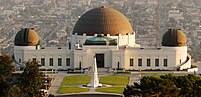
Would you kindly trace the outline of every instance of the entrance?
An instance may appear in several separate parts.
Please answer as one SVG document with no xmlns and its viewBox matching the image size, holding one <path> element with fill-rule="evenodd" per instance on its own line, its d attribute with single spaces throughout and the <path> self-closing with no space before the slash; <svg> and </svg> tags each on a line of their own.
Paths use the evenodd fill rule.
<svg viewBox="0 0 201 97">
<path fill-rule="evenodd" d="M 104 54 L 96 54 L 96 60 L 98 69 L 99 68 L 104 68 Z"/>
</svg>

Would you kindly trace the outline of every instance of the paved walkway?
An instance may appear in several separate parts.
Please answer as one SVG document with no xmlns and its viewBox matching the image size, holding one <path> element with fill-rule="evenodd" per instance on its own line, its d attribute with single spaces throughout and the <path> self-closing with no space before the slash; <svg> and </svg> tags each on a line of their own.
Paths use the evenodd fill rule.
<svg viewBox="0 0 201 97">
<path fill-rule="evenodd" d="M 89 92 L 96 92 L 96 88 L 92 88 L 94 87 L 90 88 Z"/>
<path fill-rule="evenodd" d="M 50 75 L 52 79 L 53 77 L 54 79 L 54 80 L 50 88 L 49 87 L 48 93 L 51 94 L 56 95 L 57 94 L 57 90 L 58 90 L 62 82 L 64 77 L 68 75 L 66 74 L 57 74 L 53 75 Z"/>
<path fill-rule="evenodd" d="M 134 82 L 137 82 L 137 84 L 140 80 L 140 72 L 132 72 L 130 76 L 129 83 L 129 85 L 133 85 Z"/>
</svg>

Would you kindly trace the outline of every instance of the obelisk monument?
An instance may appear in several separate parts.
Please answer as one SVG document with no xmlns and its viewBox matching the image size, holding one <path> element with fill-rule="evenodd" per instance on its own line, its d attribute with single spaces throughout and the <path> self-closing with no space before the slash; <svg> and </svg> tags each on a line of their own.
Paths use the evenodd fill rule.
<svg viewBox="0 0 201 97">
<path fill-rule="evenodd" d="M 89 84 L 86 86 L 91 87 L 100 87 L 103 85 L 99 83 L 98 75 L 97 66 L 96 60 L 96 56 L 94 56 L 94 60 L 92 66 L 92 71 L 91 80 Z"/>
</svg>

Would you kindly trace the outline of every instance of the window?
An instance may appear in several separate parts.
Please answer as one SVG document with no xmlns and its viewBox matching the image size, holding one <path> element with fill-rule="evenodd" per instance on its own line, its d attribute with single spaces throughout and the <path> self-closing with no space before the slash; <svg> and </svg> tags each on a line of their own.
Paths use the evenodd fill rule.
<svg viewBox="0 0 201 97">
<path fill-rule="evenodd" d="M 164 67 L 167 67 L 167 63 L 168 63 L 166 58 L 165 60 L 164 58 Z"/>
<path fill-rule="evenodd" d="M 71 43 L 69 41 L 69 49 L 71 49 Z"/>
<path fill-rule="evenodd" d="M 58 66 L 62 66 L 62 58 L 58 58 Z"/>
<path fill-rule="evenodd" d="M 45 58 L 41 58 L 41 65 L 44 66 L 45 66 Z"/>
<path fill-rule="evenodd" d="M 19 59 L 19 63 L 21 63 L 21 59 Z"/>
<path fill-rule="evenodd" d="M 70 66 L 70 58 L 66 58 L 66 66 Z"/>
<path fill-rule="evenodd" d="M 36 61 L 36 58 L 31 59 L 34 61 Z"/>
<path fill-rule="evenodd" d="M 135 65 L 132 63 L 134 63 L 134 59 L 132 57 L 130 60 L 130 66 L 131 66 Z"/>
<path fill-rule="evenodd" d="M 82 64 L 80 60 L 79 65 L 79 69 L 81 69 L 82 68 Z"/>
<path fill-rule="evenodd" d="M 49 66 L 53 66 L 53 58 L 50 58 L 49 61 Z"/>
<path fill-rule="evenodd" d="M 151 65 L 151 61 L 149 57 L 147 60 L 147 67 L 150 67 Z"/>
<path fill-rule="evenodd" d="M 141 68 L 142 64 L 142 59 L 140 57 L 138 60 L 138 66 L 140 66 Z"/>
<path fill-rule="evenodd" d="M 117 65 L 117 69 L 120 69 L 120 63 L 118 61 Z"/>
<path fill-rule="evenodd" d="M 158 67 L 159 67 L 159 59 L 155 59 L 155 66 Z"/>
</svg>

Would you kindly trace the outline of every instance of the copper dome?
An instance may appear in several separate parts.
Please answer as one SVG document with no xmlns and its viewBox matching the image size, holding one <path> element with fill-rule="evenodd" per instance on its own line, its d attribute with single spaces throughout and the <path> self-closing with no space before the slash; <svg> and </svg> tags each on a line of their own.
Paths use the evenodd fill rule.
<svg viewBox="0 0 201 97">
<path fill-rule="evenodd" d="M 95 34 L 111 34 L 109 35 L 113 36 L 117 34 L 121 34 L 124 35 L 128 33 L 132 33 L 133 31 L 133 30 L 130 23 L 126 17 L 123 14 L 116 10 L 111 8 L 107 8 L 102 6 L 102 7 L 92 9 L 88 11 L 79 18 L 75 25 L 73 30 L 73 34 L 77 33 L 79 35 L 85 34 L 89 36 L 93 36 Z"/>
<path fill-rule="evenodd" d="M 34 28 L 24 28 L 22 29 L 16 34 L 15 39 L 15 43 L 14 41 L 15 46 L 35 46 L 39 44 L 39 37 L 37 33 L 32 29 Z"/>
<path fill-rule="evenodd" d="M 186 46 L 187 45 L 187 41 L 186 36 L 180 29 L 170 29 L 163 35 L 162 42 L 162 46 L 169 46 L 173 47 L 182 46 Z"/>
</svg>

